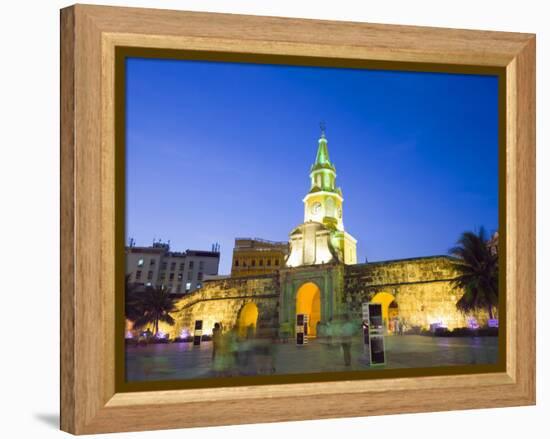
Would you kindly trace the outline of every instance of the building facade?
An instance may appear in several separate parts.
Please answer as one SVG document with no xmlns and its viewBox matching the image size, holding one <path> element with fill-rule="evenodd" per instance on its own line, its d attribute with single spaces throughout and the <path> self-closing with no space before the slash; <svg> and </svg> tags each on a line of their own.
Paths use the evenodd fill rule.
<svg viewBox="0 0 550 439">
<path fill-rule="evenodd" d="M 155 242 L 149 247 L 141 247 L 131 246 L 126 248 L 126 273 L 129 277 L 129 282 L 137 285 L 158 287 L 163 286 L 172 294 L 181 294 L 190 293 L 202 287 L 205 276 L 218 274 L 220 255 L 218 251 L 187 250 L 183 252 L 172 252 L 168 243 Z"/>
<path fill-rule="evenodd" d="M 257 238 L 236 238 L 233 253 L 231 273 L 231 277 L 240 277 L 261 275 L 273 273 L 280 269 L 283 266 L 288 255 L 288 242 L 277 242 L 265 240 Z"/>
<path fill-rule="evenodd" d="M 329 158 L 326 135 L 322 132 L 318 144 L 316 159 L 309 173 L 310 189 L 304 198 L 304 221 L 290 232 L 288 255 L 276 265 L 267 266 L 266 261 L 275 257 L 283 258 L 285 243 L 273 243 L 250 239 L 236 240 L 231 277 L 205 281 L 203 288 L 178 300 L 174 327 L 164 326 L 162 330 L 174 337 L 192 330 L 195 320 L 202 320 L 207 334 L 217 321 L 226 328 L 237 327 L 241 333 L 251 326 L 262 329 L 262 334 L 270 332 L 294 331 L 297 314 L 307 314 L 311 336 L 316 336 L 318 329 L 333 319 L 338 319 L 345 314 L 360 318 L 362 304 L 366 302 L 381 303 L 384 322 L 389 327 L 393 319 L 401 319 L 408 328 L 428 329 L 434 325 L 451 329 L 468 326 L 473 318 L 479 326 L 487 323 L 488 315 L 483 312 L 465 315 L 456 310 L 456 303 L 464 292 L 453 287 L 453 280 L 458 276 L 453 259 L 446 255 L 357 264 L 356 249 L 357 241 L 344 229 L 343 214 L 343 191 L 336 186 L 336 168 Z"/>
</svg>

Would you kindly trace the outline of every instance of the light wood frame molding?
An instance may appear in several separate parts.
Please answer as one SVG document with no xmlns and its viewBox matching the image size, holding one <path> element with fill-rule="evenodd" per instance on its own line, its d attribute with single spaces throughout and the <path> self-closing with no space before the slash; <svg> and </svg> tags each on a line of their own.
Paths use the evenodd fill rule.
<svg viewBox="0 0 550 439">
<path fill-rule="evenodd" d="M 281 18 L 83 5 L 77 5 L 61 10 L 61 429 L 76 434 L 263 422 L 523 405 L 535 404 L 535 35 L 525 34 Z M 114 354 L 114 210 L 114 55 L 116 46 L 128 46 L 207 51 L 327 57 L 386 61 L 503 67 L 506 71 L 506 287 L 506 331 L 507 351 L 505 372 L 469 375 L 419 377 L 274 385 L 121 393 L 115 393 Z M 300 410 L 296 409 L 295 397 L 301 395 Z"/>
</svg>

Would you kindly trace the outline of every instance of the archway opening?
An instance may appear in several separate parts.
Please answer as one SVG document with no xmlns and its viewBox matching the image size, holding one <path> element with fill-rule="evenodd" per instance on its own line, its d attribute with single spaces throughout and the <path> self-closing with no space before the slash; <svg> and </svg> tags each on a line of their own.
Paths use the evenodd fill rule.
<svg viewBox="0 0 550 439">
<path fill-rule="evenodd" d="M 257 305 L 251 302 L 249 302 L 242 307 L 240 311 L 237 325 L 238 335 L 241 337 L 245 337 L 248 335 L 254 335 L 256 330 L 258 315 L 259 314 Z"/>
<path fill-rule="evenodd" d="M 399 313 L 397 301 L 393 300 L 389 305 L 388 312 L 388 329 L 389 333 L 400 334 Z"/>
<path fill-rule="evenodd" d="M 399 317 L 399 313 L 398 306 L 397 302 L 394 300 L 390 303 L 388 310 L 388 319 L 391 320 Z"/>
<path fill-rule="evenodd" d="M 370 301 L 374 303 L 378 303 L 382 305 L 382 316 L 385 323 L 388 324 L 390 319 L 390 313 L 393 317 L 394 310 L 397 311 L 397 303 L 395 300 L 395 296 L 389 293 L 384 292 L 380 292 L 375 295 Z M 390 312 L 390 306 L 393 302 L 395 305 Z"/>
<path fill-rule="evenodd" d="M 316 337 L 317 333 L 317 324 L 319 323 L 321 315 L 320 308 L 320 290 L 318 286 L 311 282 L 309 282 L 302 285 L 299 289 L 296 295 L 296 314 L 306 314 L 309 320 L 308 327 L 308 336 Z"/>
</svg>

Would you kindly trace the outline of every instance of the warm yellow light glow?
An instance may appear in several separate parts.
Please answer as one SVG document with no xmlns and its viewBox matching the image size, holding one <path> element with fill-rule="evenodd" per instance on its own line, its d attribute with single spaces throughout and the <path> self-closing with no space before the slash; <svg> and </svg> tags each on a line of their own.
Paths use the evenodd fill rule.
<svg viewBox="0 0 550 439">
<path fill-rule="evenodd" d="M 317 323 L 320 321 L 320 290 L 318 286 L 312 282 L 308 282 L 300 287 L 296 295 L 296 314 L 306 314 L 309 318 L 309 326 L 308 336 L 316 336 Z"/>
<path fill-rule="evenodd" d="M 254 303 L 250 302 L 243 306 L 240 312 L 237 325 L 238 331 L 239 336 L 245 337 L 251 325 L 254 333 L 256 328 L 258 315 L 259 314 L 257 306 Z"/>
<path fill-rule="evenodd" d="M 392 294 L 384 292 L 380 292 L 375 295 L 370 301 L 374 303 L 378 303 L 382 305 L 382 316 L 385 322 L 388 322 L 389 306 L 395 299 L 395 298 Z"/>
<path fill-rule="evenodd" d="M 427 328 L 429 328 L 431 324 L 436 324 L 447 329 L 452 330 L 459 326 L 457 319 L 450 313 L 442 313 L 444 314 L 432 315 L 428 315 L 427 320 Z"/>
</svg>

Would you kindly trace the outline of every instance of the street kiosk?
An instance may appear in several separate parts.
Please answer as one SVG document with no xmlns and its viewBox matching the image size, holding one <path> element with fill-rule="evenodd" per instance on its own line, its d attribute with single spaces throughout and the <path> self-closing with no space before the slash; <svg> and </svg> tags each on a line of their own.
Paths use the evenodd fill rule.
<svg viewBox="0 0 550 439">
<path fill-rule="evenodd" d="M 369 303 L 362 303 L 363 331 L 364 352 L 366 359 L 370 365 L 377 366 L 382 366 L 386 364 L 385 346 L 384 339 L 384 327 L 382 313 L 382 304 L 369 302 Z"/>
<path fill-rule="evenodd" d="M 308 314 L 297 314 L 296 319 L 296 345 L 302 345 L 307 344 L 308 338 Z"/>
<path fill-rule="evenodd" d="M 201 343 L 202 335 L 203 321 L 201 320 L 196 320 L 195 323 L 193 342 L 194 347 L 195 346 L 199 346 Z"/>
</svg>

